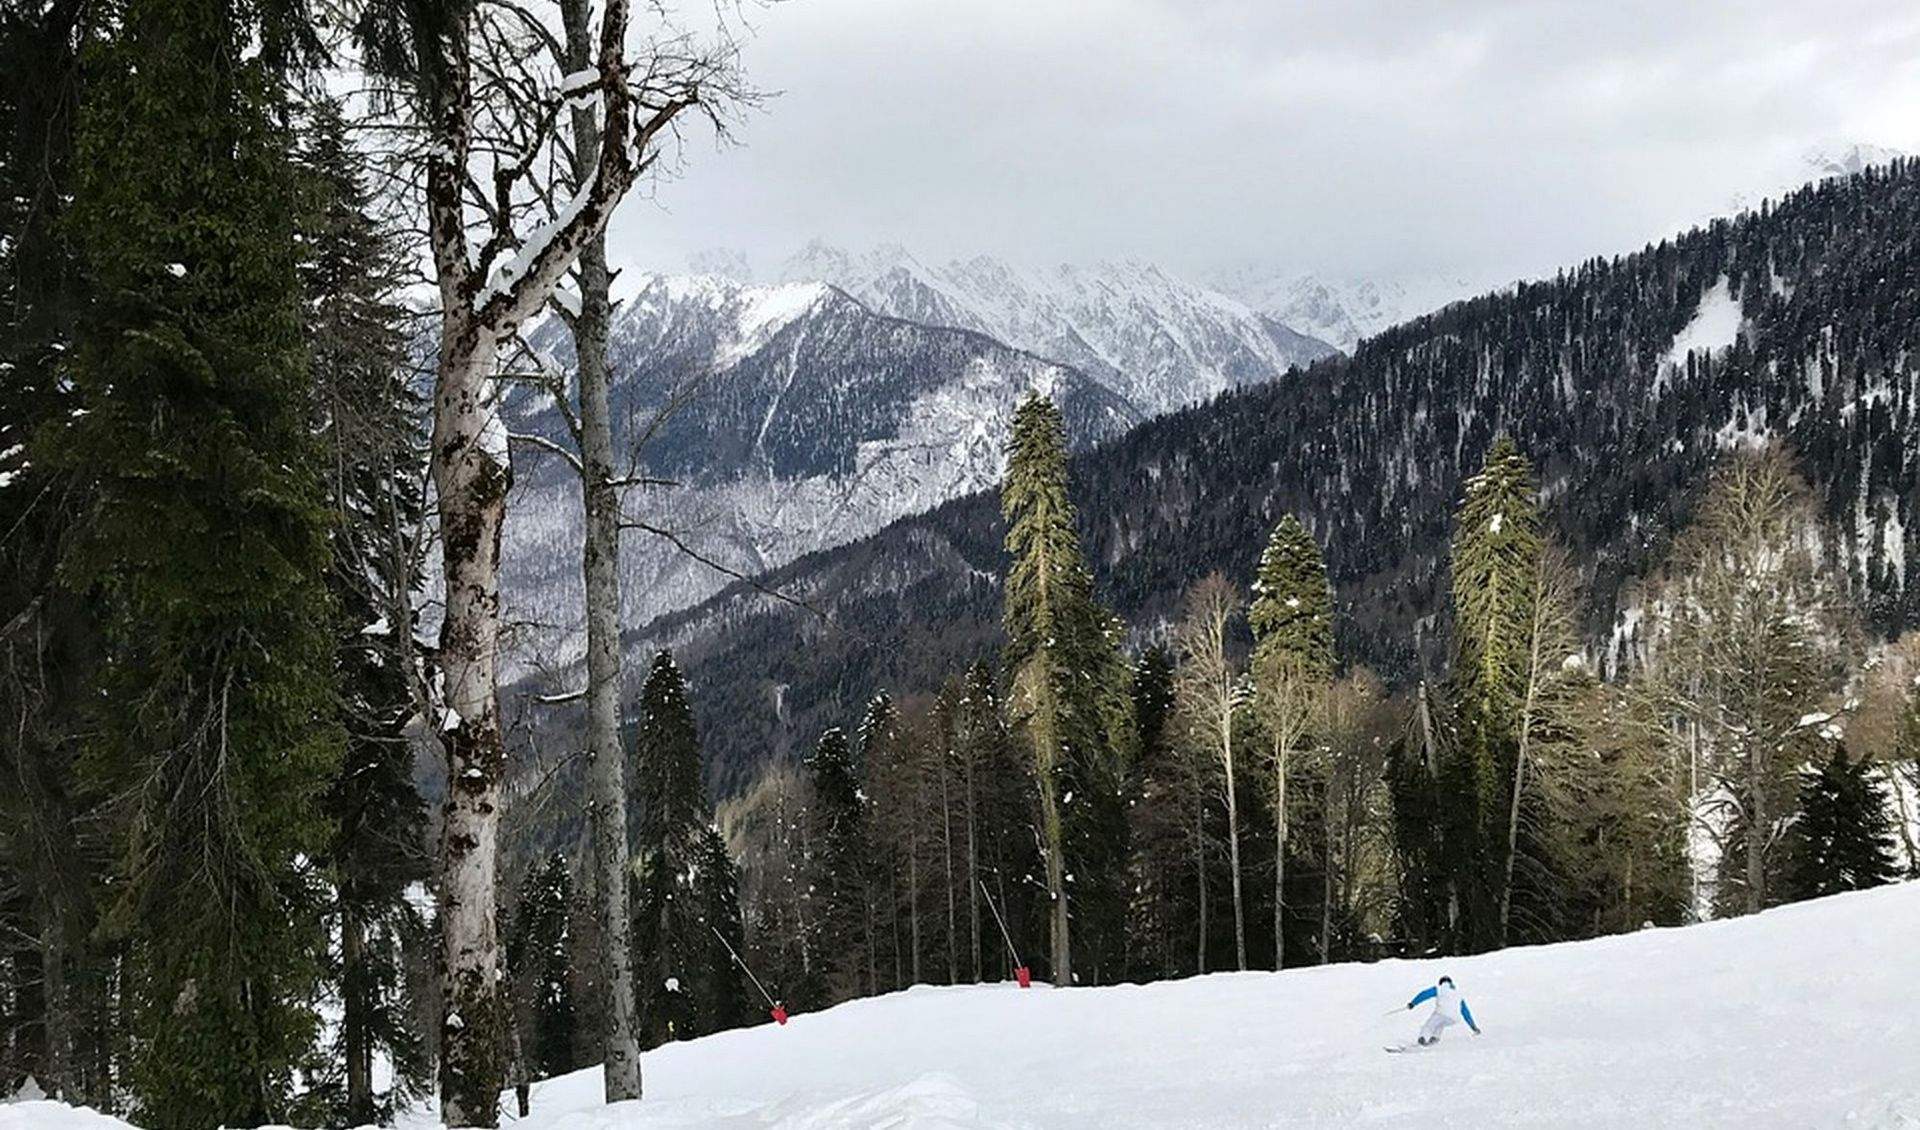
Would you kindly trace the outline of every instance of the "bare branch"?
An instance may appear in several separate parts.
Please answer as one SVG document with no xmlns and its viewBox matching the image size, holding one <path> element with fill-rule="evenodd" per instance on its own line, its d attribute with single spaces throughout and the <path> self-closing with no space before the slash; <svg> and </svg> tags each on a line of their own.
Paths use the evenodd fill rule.
<svg viewBox="0 0 1920 1130">
<path fill-rule="evenodd" d="M 622 519 L 619 526 L 623 530 L 636 530 L 661 538 L 691 559 L 737 581 L 742 582 L 761 594 L 805 611 L 824 621 L 830 621 L 827 615 L 810 603 L 766 585 L 754 577 L 724 564 L 700 552 L 672 531 L 638 520 Z"/>
<path fill-rule="evenodd" d="M 577 474 L 584 474 L 584 468 L 578 455 L 573 451 L 543 436 L 530 433 L 509 433 L 509 441 L 546 451 L 564 459 Z"/>
</svg>

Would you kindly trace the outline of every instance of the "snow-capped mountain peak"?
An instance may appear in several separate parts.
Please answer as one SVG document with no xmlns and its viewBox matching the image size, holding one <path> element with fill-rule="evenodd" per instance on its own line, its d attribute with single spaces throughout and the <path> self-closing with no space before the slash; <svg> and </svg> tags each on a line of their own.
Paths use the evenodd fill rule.
<svg viewBox="0 0 1920 1130">
<path fill-rule="evenodd" d="M 1799 180 L 1814 181 L 1855 174 L 1869 167 L 1884 165 L 1907 155 L 1901 150 L 1870 143 L 1858 142 L 1817 145 L 1809 148 L 1801 155 Z"/>
<path fill-rule="evenodd" d="M 1213 286 L 1299 331 L 1323 340 L 1349 353 L 1360 340 L 1473 293 L 1476 288 L 1464 277 L 1442 274 L 1411 275 L 1387 280 L 1329 276 L 1256 264 L 1243 264 L 1223 269 L 1208 277 Z"/>
<path fill-rule="evenodd" d="M 1233 298 L 1175 277 L 1156 264 L 1136 259 L 1117 259 L 1091 264 L 1030 268 L 982 254 L 933 266 L 897 244 L 883 244 L 855 254 L 815 239 L 783 265 L 779 277 L 789 281 L 811 279 L 831 282 L 878 312 L 920 323 L 972 330 L 1082 370 L 1148 415 L 1197 402 L 1233 386 L 1274 378 L 1331 352 L 1329 346 L 1272 322 Z"/>
</svg>

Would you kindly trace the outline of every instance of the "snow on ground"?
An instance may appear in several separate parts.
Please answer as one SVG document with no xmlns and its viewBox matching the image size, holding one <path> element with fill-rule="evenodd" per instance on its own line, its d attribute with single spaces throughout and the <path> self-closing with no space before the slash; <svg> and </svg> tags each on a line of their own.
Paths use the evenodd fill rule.
<svg viewBox="0 0 1920 1130">
<path fill-rule="evenodd" d="M 1742 326 L 1743 314 L 1741 305 L 1731 292 L 1727 278 L 1723 275 L 1703 295 L 1692 319 L 1675 337 L 1663 361 L 1665 365 L 1684 366 L 1688 352 L 1698 352 L 1704 355 L 1732 347 Z"/>
<path fill-rule="evenodd" d="M 531 1118 L 502 1124 L 526 1130 L 690 1130 L 694 1128 L 987 1127 L 1615 1127 L 1619 1126 L 1920 1128 L 1920 997 L 1912 946 L 1920 931 L 1920 882 L 1776 909 L 1754 918 L 1466 958 L 1217 975 L 1170 983 L 1061 992 L 1003 986 L 917 989 L 647 1053 L 645 1101 L 604 1107 L 597 1068 L 536 1085 Z M 1435 1049 L 1388 1056 L 1382 1046 L 1408 1041 L 1424 1014 L 1403 1004 L 1443 972 L 1453 974 L 1486 1034 L 1478 1039 L 1456 1026 Z M 113 1120 L 66 1120 L 66 1107 L 0 1106 L 0 1130 L 125 1130 Z"/>
</svg>

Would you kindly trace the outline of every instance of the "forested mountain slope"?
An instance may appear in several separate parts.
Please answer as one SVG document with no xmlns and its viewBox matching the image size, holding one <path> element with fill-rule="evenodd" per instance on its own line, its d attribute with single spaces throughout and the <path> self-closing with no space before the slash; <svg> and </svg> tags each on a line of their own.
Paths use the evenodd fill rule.
<svg viewBox="0 0 1920 1130">
<path fill-rule="evenodd" d="M 1777 434 L 1795 450 L 1838 535 L 1828 551 L 1849 576 L 1876 630 L 1895 632 L 1917 619 L 1908 577 L 1920 440 L 1913 411 L 1920 339 L 1920 164 L 1911 160 L 1800 190 L 1781 201 L 1615 259 L 1586 261 L 1556 277 L 1458 303 L 1362 342 L 1352 357 L 1327 360 L 1285 382 L 1234 390 L 1206 405 L 1154 420 L 1076 460 L 1073 483 L 1102 596 L 1137 628 L 1153 625 L 1187 584 L 1216 568 L 1245 581 L 1274 520 L 1297 510 L 1323 544 L 1338 597 L 1343 654 L 1401 678 L 1437 666 L 1450 518 L 1462 479 L 1501 430 L 1512 433 L 1539 468 L 1551 530 L 1573 551 L 1589 579 L 1588 631 L 1598 648 L 1612 638 L 1626 584 L 1657 561 L 1719 451 L 1754 436 Z M 696 693 L 717 787 L 731 789 L 760 758 L 791 756 L 824 725 L 841 724 L 875 687 L 920 690 L 997 646 L 1000 533 L 996 499 L 989 491 L 896 523 L 873 538 L 800 560 L 765 577 L 763 583 L 811 602 L 815 615 L 740 586 L 633 632 L 635 644 L 676 646 Z"/>
<path fill-rule="evenodd" d="M 921 325 L 880 315 L 828 284 L 747 287 L 712 276 L 641 276 L 623 291 L 611 332 L 612 408 L 623 470 L 629 447 L 644 436 L 645 474 L 678 483 L 673 489 L 635 490 L 626 510 L 639 520 L 673 531 L 693 552 L 750 574 L 873 532 L 888 522 L 996 482 L 1011 407 L 1032 388 L 1045 388 L 1063 401 L 1077 445 L 1116 436 L 1141 419 L 1128 403 L 1079 371 L 1006 346 L 977 332 Z M 526 635 L 521 659 L 572 660 L 583 615 L 579 550 L 583 520 L 578 481 L 560 460 L 525 447 L 516 456 L 515 496 L 505 531 L 508 606 L 517 619 L 548 627 Z M 716 593 L 728 578 L 661 538 L 632 534 L 622 552 L 624 622 L 641 622 Z M 511 430 L 572 444 L 546 390 L 521 388 L 506 403 Z M 534 336 L 534 346 L 571 365 L 570 344 L 552 323 Z"/>
</svg>

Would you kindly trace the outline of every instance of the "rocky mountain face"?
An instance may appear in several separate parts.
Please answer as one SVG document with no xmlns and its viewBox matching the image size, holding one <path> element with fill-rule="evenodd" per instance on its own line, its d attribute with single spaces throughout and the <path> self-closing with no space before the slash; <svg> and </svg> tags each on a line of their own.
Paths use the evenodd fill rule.
<svg viewBox="0 0 1920 1130">
<path fill-rule="evenodd" d="M 643 276 L 622 287 L 610 341 L 617 443 L 638 447 L 634 468 L 677 485 L 634 489 L 627 500 L 630 517 L 671 533 L 681 544 L 642 531 L 628 533 L 623 545 L 624 623 L 638 623 L 701 600 L 729 581 L 716 564 L 749 576 L 873 532 L 893 520 L 993 484 L 1000 473 L 1007 421 L 1018 399 L 1034 388 L 1061 398 L 1076 446 L 1117 436 L 1142 418 L 1132 405 L 1086 375 L 966 330 L 922 325 L 878 314 L 823 282 L 752 288 L 715 276 Z M 583 519 L 577 483 L 564 463 L 530 445 L 519 445 L 504 548 L 508 615 L 531 626 L 521 636 L 521 666 L 568 663 L 579 653 L 582 591 L 578 556 Z M 512 432 L 564 440 L 564 425 L 546 391 L 520 386 L 503 408 Z M 563 369 L 571 364 L 569 340 L 556 324 L 534 336 L 534 345 Z"/>
<path fill-rule="evenodd" d="M 1246 583 L 1271 525 L 1285 512 L 1300 513 L 1323 544 L 1337 592 L 1342 653 L 1400 680 L 1444 669 L 1448 535 L 1461 487 L 1497 433 L 1511 433 L 1537 465 L 1550 527 L 1581 564 L 1588 586 L 1587 632 L 1602 659 L 1631 642 L 1633 592 L 1685 521 L 1717 457 L 1734 445 L 1777 436 L 1795 453 L 1836 532 L 1827 550 L 1853 586 L 1873 630 L 1892 633 L 1920 622 L 1920 594 L 1911 583 L 1920 495 L 1920 162 L 1907 161 L 1798 190 L 1770 208 L 1696 229 L 1626 257 L 1588 260 L 1555 278 L 1456 303 L 1361 341 L 1354 354 L 1151 421 L 1077 458 L 1072 469 L 1083 529 L 1102 597 L 1140 630 L 1161 622 L 1186 586 L 1216 568 Z M 675 647 L 697 695 L 715 786 L 736 788 L 763 756 L 795 756 L 826 725 L 846 725 L 873 690 L 924 691 L 972 659 L 995 655 L 1002 555 L 997 500 L 987 491 L 900 521 L 870 538 L 801 559 L 761 579 L 817 609 L 805 613 L 741 586 L 634 631 L 634 640 Z"/>
<path fill-rule="evenodd" d="M 1151 264 L 1134 260 L 1028 270 L 985 255 L 932 266 L 891 244 L 856 254 L 816 241 L 786 262 L 778 274 L 785 281 L 825 281 L 840 287 L 875 310 L 920 323 L 970 329 L 1083 371 L 1148 416 L 1202 401 L 1228 389 L 1272 379 L 1333 353 L 1328 343 L 1291 328 L 1284 318 L 1264 315 L 1227 296 L 1180 279 Z"/>
</svg>

